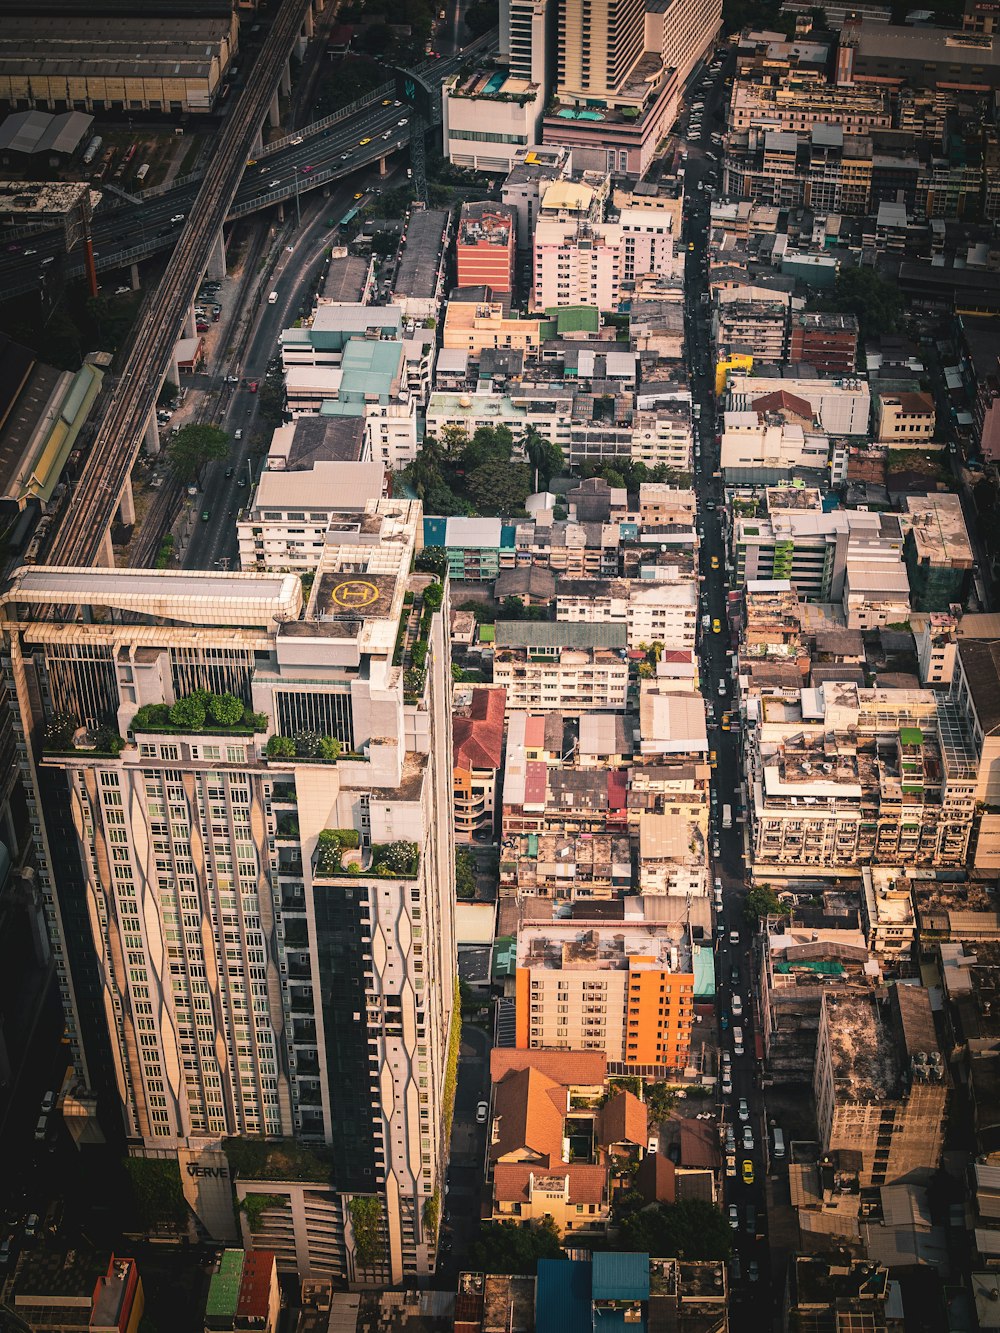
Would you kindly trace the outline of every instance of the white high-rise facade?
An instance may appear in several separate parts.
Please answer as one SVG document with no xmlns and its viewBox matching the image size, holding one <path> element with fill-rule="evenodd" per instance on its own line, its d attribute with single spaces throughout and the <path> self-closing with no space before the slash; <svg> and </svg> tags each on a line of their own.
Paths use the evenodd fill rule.
<svg viewBox="0 0 1000 1333">
<path fill-rule="evenodd" d="M 446 589 L 428 576 L 409 574 L 423 522 L 416 502 L 372 500 L 363 514 L 349 514 L 324 552 L 306 605 L 298 575 L 22 570 L 5 598 L 5 673 L 17 700 L 22 766 L 31 791 L 40 877 L 79 1080 L 71 1103 L 79 1121 L 118 1105 L 132 1153 L 178 1159 L 190 1203 L 211 1235 L 236 1228 L 230 1208 L 188 1186 L 212 1177 L 187 1166 L 228 1161 L 239 1190 L 253 1185 L 247 1143 L 263 1162 L 272 1146 L 291 1139 L 315 1155 L 305 1201 L 290 1193 L 281 1221 L 264 1240 L 286 1268 L 358 1281 L 399 1282 L 432 1272 L 447 1150 L 444 1103 L 455 984 L 449 660 Z M 376 1238 L 362 1240 L 358 1199 L 378 1202 Z M 268 1173 L 267 1195 L 283 1195 Z"/>
</svg>

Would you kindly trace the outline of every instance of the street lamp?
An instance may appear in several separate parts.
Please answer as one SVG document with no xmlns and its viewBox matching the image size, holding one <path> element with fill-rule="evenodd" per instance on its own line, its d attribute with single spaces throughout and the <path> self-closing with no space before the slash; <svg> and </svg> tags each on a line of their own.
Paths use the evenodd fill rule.
<svg viewBox="0 0 1000 1333">
<path fill-rule="evenodd" d="M 298 183 L 298 165 L 293 165 L 294 179 L 294 186 L 297 222 L 297 227 L 301 227 L 300 205 Z"/>
</svg>

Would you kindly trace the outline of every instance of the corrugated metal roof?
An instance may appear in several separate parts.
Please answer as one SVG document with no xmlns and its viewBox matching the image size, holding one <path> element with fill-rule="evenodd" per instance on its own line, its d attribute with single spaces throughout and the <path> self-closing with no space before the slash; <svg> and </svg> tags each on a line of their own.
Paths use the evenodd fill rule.
<svg viewBox="0 0 1000 1333">
<path fill-rule="evenodd" d="M 211 1278 L 206 1309 L 206 1317 L 235 1317 L 241 1285 L 245 1254 L 244 1250 L 226 1249 L 221 1257 L 218 1270 Z"/>
<path fill-rule="evenodd" d="M 558 1330 L 562 1333 L 592 1333 L 590 1284 L 591 1264 L 579 1261 L 542 1259 L 538 1261 L 536 1288 L 536 1328 L 540 1330 Z"/>
<path fill-rule="evenodd" d="M 496 625 L 496 642 L 499 647 L 550 648 L 611 648 L 626 649 L 626 626 L 622 624 L 599 624 L 564 622 L 537 622 L 499 621 Z"/>
<path fill-rule="evenodd" d="M 649 1256 L 641 1253 L 603 1252 L 594 1252 L 592 1263 L 592 1299 L 628 1301 L 649 1299 Z"/>
</svg>

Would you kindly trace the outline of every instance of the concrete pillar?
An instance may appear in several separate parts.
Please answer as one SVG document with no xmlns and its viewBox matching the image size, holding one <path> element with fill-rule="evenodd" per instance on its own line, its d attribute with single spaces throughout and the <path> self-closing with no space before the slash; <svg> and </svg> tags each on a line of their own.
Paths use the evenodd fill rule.
<svg viewBox="0 0 1000 1333">
<path fill-rule="evenodd" d="M 125 526 L 132 526 L 135 522 L 135 507 L 131 481 L 129 477 L 126 481 L 121 497 L 118 514 L 119 521 Z"/>
<path fill-rule="evenodd" d="M 153 456 L 158 455 L 160 451 L 159 429 L 154 407 L 146 426 L 144 445 L 147 453 Z M 175 376 L 177 371 L 175 365 Z"/>
<path fill-rule="evenodd" d="M 322 13 L 325 8 L 325 0 L 314 0 L 312 8 L 316 13 Z"/>
<path fill-rule="evenodd" d="M 96 561 L 97 566 L 104 568 L 115 568 L 114 554 L 110 530 L 106 530 Z"/>
<path fill-rule="evenodd" d="M 279 84 L 280 91 L 283 96 L 288 97 L 291 91 L 291 73 L 290 60 L 286 60 L 281 73 Z"/>
<path fill-rule="evenodd" d="M 280 112 L 278 96 L 278 92 L 276 88 L 269 106 L 268 115 L 269 123 L 273 129 L 280 125 Z"/>
<path fill-rule="evenodd" d="M 183 332 L 183 336 L 189 338 L 193 338 L 197 336 L 197 318 L 194 311 L 193 303 L 189 308 L 185 321 Z"/>
<path fill-rule="evenodd" d="M 227 276 L 226 254 L 224 229 L 220 227 L 217 237 L 209 256 L 207 270 L 208 276 L 221 280 Z"/>
<path fill-rule="evenodd" d="M 314 34 L 314 23 L 312 6 L 306 12 L 304 22 L 305 35 L 307 39 L 311 39 Z"/>
<path fill-rule="evenodd" d="M 140 284 L 139 267 L 137 263 L 133 262 L 130 266 L 130 279 L 131 287 L 133 291 L 139 290 Z"/>
<path fill-rule="evenodd" d="M 263 143 L 262 128 L 258 128 L 253 144 L 251 152 L 251 156 L 257 156 L 263 151 Z"/>
<path fill-rule="evenodd" d="M 384 156 L 378 160 L 379 176 L 386 176 L 388 169 L 387 162 L 387 158 Z"/>
</svg>

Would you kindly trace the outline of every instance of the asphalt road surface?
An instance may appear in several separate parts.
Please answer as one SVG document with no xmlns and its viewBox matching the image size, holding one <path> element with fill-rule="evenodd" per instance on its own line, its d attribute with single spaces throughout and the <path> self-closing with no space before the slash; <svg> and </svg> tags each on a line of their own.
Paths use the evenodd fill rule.
<svg viewBox="0 0 1000 1333">
<path fill-rule="evenodd" d="M 702 533 L 700 617 L 709 616 L 709 626 L 701 640 L 702 687 L 710 708 L 709 743 L 717 758 L 712 781 L 712 877 L 722 881 L 723 908 L 716 918 L 716 983 L 720 1049 L 731 1053 L 733 1094 L 722 1097 L 722 1122 L 734 1126 L 736 1175 L 725 1177 L 725 1211 L 735 1204 L 734 1259 L 729 1273 L 732 1296 L 731 1322 L 734 1329 L 760 1329 L 767 1321 L 761 1300 L 770 1298 L 770 1269 L 766 1239 L 765 1185 L 769 1147 L 755 1041 L 760 1028 L 750 931 L 743 912 L 746 892 L 739 722 L 734 702 L 733 648 L 727 616 L 728 571 L 719 461 L 717 406 L 714 394 L 710 304 L 706 300 L 710 195 L 720 194 L 721 169 L 711 135 L 724 130 L 724 82 L 733 64 L 729 58 L 707 84 L 693 86 L 687 102 L 704 101 L 704 109 L 685 113 L 678 151 L 685 151 L 687 277 L 686 288 L 687 341 L 694 400 L 699 406 L 695 480 Z M 722 828 L 722 808 L 731 805 L 734 817 L 731 829 Z M 734 1028 L 741 1029 L 743 1055 L 736 1055 Z M 744 1148 L 744 1125 L 751 1132 L 753 1148 Z M 745 1097 L 747 1118 L 741 1121 L 738 1106 Z M 739 996 L 740 1014 L 734 1013 L 734 995 Z M 730 730 L 720 725 L 729 712 Z M 752 1184 L 743 1178 L 748 1162 Z M 701 124 L 691 129 L 692 115 Z"/>
</svg>

